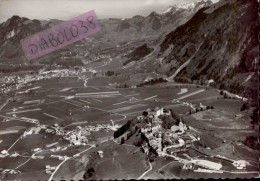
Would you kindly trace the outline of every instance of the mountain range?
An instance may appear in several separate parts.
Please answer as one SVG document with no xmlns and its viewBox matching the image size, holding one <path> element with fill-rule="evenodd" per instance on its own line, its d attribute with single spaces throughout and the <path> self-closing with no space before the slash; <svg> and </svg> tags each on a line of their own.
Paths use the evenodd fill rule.
<svg viewBox="0 0 260 181">
<path fill-rule="evenodd" d="M 88 60 L 92 61 L 92 56 L 96 57 L 103 53 L 109 54 L 115 56 L 123 57 L 125 61 L 122 66 L 130 63 L 134 64 L 130 69 L 124 71 L 131 73 L 138 70 L 147 72 L 151 71 L 166 76 L 169 81 L 173 80 L 181 82 L 198 83 L 204 84 L 209 81 L 215 86 L 221 89 L 224 88 L 248 97 L 256 97 L 258 90 L 255 86 L 258 80 L 258 0 L 245 1 L 235 0 L 221 0 L 214 4 L 209 0 L 180 6 L 174 5 L 166 9 L 161 13 L 151 12 L 148 16 L 144 17 L 139 15 L 126 19 L 118 19 L 112 18 L 99 20 L 102 31 L 96 35 L 81 41 L 38 59 L 31 61 L 26 60 L 20 45 L 20 40 L 35 33 L 51 27 L 62 21 L 58 20 L 32 20 L 25 18 L 15 16 L 0 24 L 0 58 L 1 72 L 10 72 L 15 67 L 50 65 L 68 66 L 80 65 L 84 65 L 84 60 Z"/>
<path fill-rule="evenodd" d="M 166 33 L 184 23 L 196 12 L 199 6 L 206 6 L 213 3 L 209 0 L 202 3 L 198 3 L 194 8 L 178 8 L 175 6 L 170 7 L 170 12 L 164 13 L 159 14 L 153 11 L 149 16 L 145 17 L 138 15 L 128 19 L 115 19 L 111 18 L 98 20 L 103 30 L 97 35 L 93 38 L 96 40 L 100 40 L 101 41 L 98 45 L 99 48 L 114 47 L 119 43 L 128 42 L 136 40 L 144 39 L 151 36 L 156 36 L 160 34 Z M 29 63 L 25 59 L 19 43 L 21 39 L 33 34 L 51 27 L 56 24 L 60 23 L 62 21 L 53 19 L 49 20 L 31 20 L 17 16 L 13 16 L 5 22 L 0 25 L 0 50 L 1 48 L 0 56 L 2 60 L 1 63 L 7 62 L 16 64 L 19 63 Z M 86 47 L 89 46 L 89 42 L 86 43 L 83 41 L 78 44 L 85 44 Z M 70 47 L 71 51 L 75 48 Z M 48 56 L 47 59 L 52 58 Z"/>
</svg>

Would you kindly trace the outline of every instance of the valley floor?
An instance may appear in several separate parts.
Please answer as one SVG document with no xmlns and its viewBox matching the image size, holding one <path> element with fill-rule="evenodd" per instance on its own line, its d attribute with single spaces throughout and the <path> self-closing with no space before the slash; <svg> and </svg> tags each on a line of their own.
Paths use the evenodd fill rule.
<svg viewBox="0 0 260 181">
<path fill-rule="evenodd" d="M 187 84 L 165 83 L 152 86 L 137 88 L 116 88 L 112 83 L 119 81 L 119 77 L 93 77 L 86 73 L 79 76 L 55 77 L 40 80 L 13 92 L 15 96 L 11 99 L 6 96 L 1 96 L 0 115 L 0 138 L 1 156 L 0 160 L 1 178 L 6 180 L 21 179 L 40 179 L 44 180 L 59 179 L 82 179 L 91 154 L 99 151 L 103 151 L 103 157 L 96 160 L 96 179 L 130 179 L 185 178 L 252 177 L 258 175 L 258 151 L 252 149 L 239 142 L 247 136 L 258 135 L 257 130 L 252 129 L 250 122 L 250 115 L 239 111 L 244 102 L 240 100 L 224 99 L 216 89 Z M 185 124 L 192 127 L 200 136 L 204 146 L 197 145 L 195 149 L 188 149 L 185 153 L 193 158 L 202 157 L 209 159 L 213 155 L 218 154 L 234 160 L 247 160 L 250 164 L 242 171 L 237 170 L 221 159 L 214 160 L 222 162 L 225 167 L 224 174 L 201 173 L 181 169 L 183 165 L 170 157 L 156 158 L 151 164 L 147 159 L 145 154 L 141 152 L 139 148 L 129 144 L 120 145 L 112 141 L 114 131 L 129 120 L 141 115 L 147 108 L 161 107 L 170 108 L 183 117 Z M 189 115 L 190 103 L 197 105 L 213 105 L 214 109 L 199 112 Z M 80 140 L 75 139 L 76 135 Z M 78 135 L 79 131 L 83 135 Z M 181 158 L 183 153 L 179 153 Z"/>
</svg>

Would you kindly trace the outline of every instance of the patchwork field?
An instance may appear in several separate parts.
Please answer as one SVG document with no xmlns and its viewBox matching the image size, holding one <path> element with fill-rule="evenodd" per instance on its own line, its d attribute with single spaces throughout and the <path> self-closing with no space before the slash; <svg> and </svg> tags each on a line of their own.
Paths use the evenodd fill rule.
<svg viewBox="0 0 260 181">
<path fill-rule="evenodd" d="M 195 176 L 196 174 L 181 170 L 182 165 L 170 159 L 164 160 L 158 159 L 151 165 L 152 170 L 142 154 L 138 148 L 118 145 L 111 141 L 100 144 L 96 147 L 90 145 L 69 147 L 68 150 L 52 152 L 45 146 L 51 143 L 59 142 L 55 147 L 60 147 L 68 145 L 69 141 L 64 141 L 61 136 L 49 134 L 42 131 L 38 134 L 30 135 L 23 139 L 19 138 L 25 130 L 36 125 L 36 123 L 25 122 L 26 119 L 38 121 L 40 125 L 50 125 L 58 124 L 68 131 L 73 130 L 78 126 L 96 126 L 102 124 L 113 124 L 123 125 L 126 121 L 142 114 L 143 111 L 149 108 L 160 107 L 169 108 L 181 116 L 185 123 L 198 131 L 201 135 L 202 142 L 216 152 L 227 152 L 227 156 L 232 157 L 232 147 L 225 146 L 222 141 L 236 141 L 256 133 L 250 129 L 250 115 L 237 116 L 244 101 L 222 99 L 218 91 L 212 88 L 206 88 L 182 84 L 167 83 L 148 87 L 134 88 L 115 88 L 114 83 L 127 80 L 127 78 L 119 77 L 92 77 L 85 79 L 74 77 L 60 77 L 35 82 L 31 85 L 20 90 L 15 95 L 15 101 L 9 101 L 0 111 L 1 127 L 0 138 L 1 150 L 8 150 L 11 155 L 16 152 L 22 155 L 14 158 L 0 158 L 0 168 L 5 169 L 13 169 L 17 167 L 20 173 L 12 174 L 5 174 L 4 179 L 26 179 L 30 178 L 55 179 L 63 179 L 67 178 L 82 179 L 90 155 L 100 150 L 104 150 L 104 158 L 97 161 L 96 177 L 102 179 L 136 179 L 140 177 L 145 178 L 186 178 Z M 173 102 L 178 99 L 182 102 L 189 102 L 196 106 L 203 105 L 213 106 L 214 109 L 195 113 L 191 115 L 187 115 L 191 107 L 185 104 Z M 256 160 L 255 152 L 251 149 L 245 149 L 238 145 L 236 158 Z M 94 132 L 89 135 L 88 140 L 93 143 L 106 137 L 113 136 L 113 130 L 104 131 Z M 44 156 L 44 159 L 31 159 L 31 149 L 42 148 L 37 156 Z M 45 168 L 47 164 L 57 167 L 51 174 L 45 174 Z M 67 160 L 60 160 L 49 156 L 53 154 L 71 157 Z M 211 139 L 207 139 L 207 135 L 211 135 Z M 78 153 L 78 157 L 73 157 Z"/>
</svg>

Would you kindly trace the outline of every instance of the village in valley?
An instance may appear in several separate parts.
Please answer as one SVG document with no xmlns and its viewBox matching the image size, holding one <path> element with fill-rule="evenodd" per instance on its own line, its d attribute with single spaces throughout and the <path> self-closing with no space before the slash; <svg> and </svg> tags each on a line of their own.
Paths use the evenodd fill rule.
<svg viewBox="0 0 260 181">
<path fill-rule="evenodd" d="M 162 12 L 152 12 L 146 16 L 137 15 L 130 18 L 116 18 L 100 19 L 101 30 L 96 34 L 34 60 L 27 60 L 19 44 L 20 40 L 32 34 L 49 28 L 63 21 L 54 19 L 43 20 L 31 19 L 15 15 L 0 24 L 0 87 L 0 180 L 128 180 L 167 179 L 250 178 L 259 177 L 259 119 L 258 62 L 258 36 L 253 36 L 258 30 L 258 15 L 257 1 L 221 0 L 212 2 L 208 0 L 195 2 L 188 6 L 178 6 L 174 4 Z M 241 26 L 241 31 L 236 28 Z"/>
<path fill-rule="evenodd" d="M 49 134 L 59 136 L 64 140 L 68 141 L 68 145 L 61 146 L 57 146 L 60 142 L 49 143 L 51 144 L 46 144 L 44 148 L 37 147 L 30 150 L 32 159 L 44 159 L 44 156 L 40 155 L 36 155 L 37 153 L 49 151 L 51 153 L 50 158 L 55 158 L 63 161 L 70 158 L 69 156 L 55 154 L 56 152 L 63 151 L 67 150 L 69 147 L 78 146 L 90 145 L 94 147 L 98 144 L 102 143 L 106 141 L 112 140 L 114 138 L 111 136 L 104 137 L 95 141 L 88 141 L 88 138 L 91 132 L 97 132 L 101 131 L 110 130 L 115 131 L 120 125 L 100 124 L 95 125 L 97 126 L 86 126 L 82 127 L 77 125 L 76 129 L 70 130 L 66 130 L 62 127 L 61 127 L 56 123 L 52 125 L 48 125 L 40 124 L 39 121 L 31 119 L 24 119 L 23 121 L 35 124 L 37 125 L 35 127 L 31 127 L 25 130 L 19 139 L 24 139 L 28 136 L 32 136 L 39 133 L 40 131 Z M 15 151 L 10 153 L 6 150 L 1 150 L 0 158 L 10 157 L 13 158 L 21 156 L 27 156 L 25 155 L 21 155 Z M 2 169 L 2 173 L 8 173 L 12 174 L 21 173 L 19 170 L 11 169 Z M 46 165 L 46 170 L 44 171 L 48 174 L 52 174 L 56 167 L 54 166 Z M 73 155 L 74 158 L 80 156 L 79 152 L 78 154 Z M 16 114 L 13 114 L 13 117 L 16 118 Z M 8 118 L 5 122 L 9 122 Z"/>
<path fill-rule="evenodd" d="M 207 86 L 196 86 L 164 83 L 160 85 L 171 86 L 169 95 L 165 97 L 164 88 L 160 88 L 162 92 L 153 93 L 149 87 L 147 88 L 152 94 L 137 92 L 142 89 L 133 88 L 121 89 L 115 88 L 112 84 L 108 86 L 88 86 L 89 82 L 88 74 L 93 75 L 98 71 L 88 70 L 80 70 L 76 71 L 68 70 L 42 71 L 39 75 L 33 75 L 34 79 L 26 76 L 23 82 L 19 77 L 15 88 L 10 89 L 2 88 L 6 91 L 18 90 L 14 97 L 6 99 L 1 108 L 2 125 L 12 125 L 15 121 L 24 126 L 8 126 L 2 131 L 4 135 L 17 135 L 11 145 L 6 142 L 1 151 L 0 159 L 18 160 L 16 167 L 10 168 L 1 168 L 3 178 L 13 178 L 26 172 L 19 170 L 34 160 L 42 163 L 40 168 L 45 178 L 61 177 L 59 172 L 71 160 L 79 160 L 86 153 L 99 155 L 96 160 L 83 163 L 87 171 L 93 162 L 100 162 L 108 156 L 106 145 L 109 143 L 123 146 L 138 148 L 143 158 L 150 168 L 143 167 L 144 173 L 139 177 L 143 179 L 155 163 L 161 160 L 168 159 L 167 165 L 174 161 L 182 165 L 178 169 L 190 171 L 194 173 L 204 173 L 219 174 L 228 173 L 232 175 L 240 174 L 255 173 L 254 171 L 245 171 L 256 166 L 246 159 L 235 159 L 234 144 L 241 145 L 241 141 L 237 142 L 229 142 L 225 138 L 217 139 L 219 145 L 232 145 L 233 153 L 232 157 L 226 154 L 222 155 L 214 150 L 215 143 L 206 143 L 204 133 L 201 129 L 204 123 L 198 123 L 192 119 L 198 119 L 216 112 L 225 119 L 229 116 L 222 111 L 218 112 L 219 105 L 213 102 L 194 101 L 186 99 L 192 97 L 196 101 L 196 96 L 208 92 L 216 97 L 216 101 L 239 101 L 242 107 L 248 100 L 243 97 L 221 90 L 217 91 Z M 48 89 L 41 87 L 46 83 L 61 76 L 65 79 L 73 79 L 73 83 L 81 83 L 84 87 L 69 87 L 59 88 L 58 95 L 56 89 Z M 237 120 L 245 119 L 245 113 L 237 110 L 234 116 Z M 93 177 L 83 170 L 81 173 L 87 180 Z M 29 150 L 25 147 L 33 138 L 35 145 L 31 144 Z M 90 120 L 99 115 L 103 115 L 100 121 Z M 166 170 L 159 168 L 157 174 L 164 175 Z M 105 77 L 101 73 L 91 79 L 98 79 Z M 38 99 L 31 99 L 31 95 L 38 95 Z M 238 171 L 227 171 L 226 168 L 232 168 Z M 28 95 L 26 99 L 21 99 L 21 95 Z M 59 106 L 63 107 L 63 112 L 59 113 Z M 206 120 L 218 120 L 214 116 Z M 85 88 L 90 89 L 87 93 L 83 92 Z M 58 99 L 50 100 L 54 97 L 61 97 Z M 46 119 L 50 121 L 42 121 L 43 117 Z M 47 107 L 53 104 L 52 109 Z M 168 96 L 173 96 L 169 101 Z M 101 92 L 101 88 L 107 90 Z M 20 158 L 25 162 L 19 162 Z M 205 127 L 205 131 L 210 128 Z M 51 93 L 45 94 L 46 91 Z M 156 106 L 161 103 L 160 107 Z"/>
<path fill-rule="evenodd" d="M 105 118 L 104 123 L 92 125 L 88 125 L 89 121 L 83 120 L 76 122 L 64 123 L 43 123 L 38 119 L 18 116 L 23 113 L 38 111 L 37 109 L 28 109 L 24 111 L 24 107 L 13 107 L 5 116 L 1 115 L 3 124 L 8 124 L 8 122 L 17 121 L 33 125 L 24 130 L 18 138 L 10 147 L 1 151 L 0 157 L 3 159 L 12 158 L 29 158 L 25 162 L 13 169 L 6 169 L 2 168 L 2 174 L 15 176 L 21 174 L 19 168 L 32 160 L 37 160 L 42 161 L 46 159 L 59 160 L 64 163 L 70 160 L 82 157 L 84 152 L 95 148 L 100 160 L 106 157 L 106 150 L 100 146 L 111 141 L 119 145 L 131 145 L 140 149 L 148 159 L 147 162 L 151 164 L 157 160 L 168 158 L 182 164 L 181 170 L 191 170 L 195 173 L 214 173 L 218 174 L 226 172 L 221 168 L 231 166 L 238 170 L 244 170 L 252 164 L 244 159 L 237 160 L 215 153 L 210 146 L 206 146 L 202 151 L 198 145 L 201 145 L 200 131 L 191 125 L 187 125 L 187 117 L 208 112 L 215 111 L 212 105 L 204 105 L 200 102 L 196 104 L 180 99 L 175 98 L 168 102 L 175 106 L 171 108 L 165 107 L 153 107 L 149 106 L 148 109 L 143 111 L 136 107 L 136 109 L 142 115 L 135 117 L 134 114 L 130 120 L 126 120 L 127 114 L 119 113 L 125 109 L 120 109 L 121 103 L 114 103 L 117 108 L 112 111 L 108 111 L 110 116 Z M 33 146 L 28 152 L 16 151 L 12 149 L 17 143 L 34 137 L 34 135 L 46 135 L 42 138 L 47 140 L 50 135 L 56 139 L 39 147 Z M 78 107 L 83 110 L 90 111 L 94 109 L 103 110 L 103 108 L 93 108 L 91 102 L 95 102 L 101 104 L 101 99 L 88 98 L 88 94 L 86 94 L 87 98 L 80 103 L 77 101 L 70 102 L 79 95 L 82 99 L 82 94 L 75 93 L 75 95 L 71 95 L 61 96 L 65 101 L 74 107 Z M 67 71 L 53 71 L 49 73 L 41 73 L 42 78 L 47 79 L 53 77 L 62 75 L 66 77 L 75 76 Z M 53 177 L 59 169 L 59 165 L 46 163 L 43 168 L 44 173 Z M 31 101 L 25 100 L 22 105 L 33 107 L 46 104 L 46 101 Z M 97 93 L 97 95 L 102 95 L 106 99 L 119 93 L 111 91 L 111 92 Z M 234 100 L 245 102 L 248 99 L 226 92 Z M 144 99 L 154 104 L 161 100 L 156 96 L 152 96 Z M 35 87 L 23 91 L 17 94 L 27 94 L 31 92 L 37 92 L 40 87 Z M 188 154 L 190 150 L 204 155 L 203 159 L 199 157 L 192 157 Z M 9 104 L 15 105 L 20 100 L 15 98 L 7 101 L 3 107 Z M 129 95 L 128 101 L 132 104 L 140 99 Z M 68 117 L 72 116 L 76 110 L 68 107 L 67 110 Z M 184 112 L 182 111 L 177 113 L 174 108 L 175 107 L 185 107 Z M 61 119 L 53 115 L 53 113 L 42 113 L 54 119 Z M 183 94 L 187 92 L 187 88 L 181 88 L 179 94 Z M 104 134 L 106 131 L 106 136 L 100 137 L 92 136 L 96 134 Z M 71 90 L 66 88 L 59 91 L 62 93 Z M 72 150 L 77 148 L 82 147 L 77 153 Z M 120 120 L 127 121 L 125 124 L 120 124 Z M 240 114 L 236 114 L 237 118 L 244 116 Z M 218 92 L 220 98 L 224 93 Z M 221 142 L 225 144 L 226 140 L 224 138 Z M 85 86 L 84 76 L 81 76 L 83 81 Z M 220 160 L 224 160 L 225 164 L 224 166 Z M 118 117 L 112 119 L 110 115 Z M 160 174 L 165 173 L 161 169 Z M 77 74 L 84 74 L 82 71 Z"/>
</svg>

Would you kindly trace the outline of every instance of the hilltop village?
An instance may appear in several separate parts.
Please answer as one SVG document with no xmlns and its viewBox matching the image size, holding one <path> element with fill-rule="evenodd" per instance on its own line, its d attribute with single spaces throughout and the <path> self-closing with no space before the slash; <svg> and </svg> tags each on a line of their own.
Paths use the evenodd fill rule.
<svg viewBox="0 0 260 181">
<path fill-rule="evenodd" d="M 191 127 L 186 125 L 183 120 L 170 109 L 158 108 L 153 109 L 149 109 L 135 119 L 129 121 L 115 132 L 114 137 L 118 144 L 122 144 L 139 146 L 141 149 L 148 157 L 149 162 L 153 162 L 156 157 L 170 157 L 179 162 L 183 164 L 182 169 L 187 170 L 193 170 L 196 172 L 221 173 L 222 164 L 210 160 L 202 159 L 191 159 L 189 155 L 185 154 L 188 149 L 192 149 L 196 150 L 196 144 L 200 144 L 200 137 L 198 133 Z M 215 158 L 227 160 L 233 164 L 237 169 L 241 170 L 246 168 L 247 162 L 243 160 L 235 161 L 224 157 L 219 155 L 211 155 Z M 200 105 L 200 108 L 194 108 L 194 110 L 201 111 L 209 109 L 214 109 L 210 106 L 206 106 Z M 184 153 L 185 158 L 178 153 Z M 210 150 L 211 148 L 207 147 L 206 149 Z M 186 114 L 191 114 L 190 111 Z"/>
</svg>

